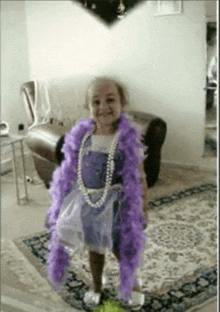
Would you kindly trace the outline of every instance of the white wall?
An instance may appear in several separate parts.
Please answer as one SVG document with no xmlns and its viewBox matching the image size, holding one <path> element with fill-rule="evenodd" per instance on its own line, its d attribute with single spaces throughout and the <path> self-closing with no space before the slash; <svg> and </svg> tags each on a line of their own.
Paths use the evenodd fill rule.
<svg viewBox="0 0 220 312">
<path fill-rule="evenodd" d="M 113 43 L 115 42 L 113 55 L 118 55 L 111 70 L 130 82 L 132 89 L 132 96 L 133 104 L 141 110 L 156 114 L 164 118 L 168 125 L 168 132 L 163 151 L 163 160 L 174 162 L 198 164 L 203 153 L 204 137 L 205 103 L 205 75 L 206 53 L 205 42 L 206 34 L 204 1 L 183 1 L 183 14 L 168 16 L 154 16 L 156 3 L 154 0 L 139 6 L 125 21 L 114 27 L 111 33 Z"/>
<path fill-rule="evenodd" d="M 25 111 L 20 99 L 19 91 L 22 83 L 30 79 L 28 50 L 27 29 L 25 9 L 25 5 L 24 1 L 1 1 L 1 120 L 7 121 L 10 125 L 10 133 L 18 133 L 18 123 L 25 123 L 24 117 L 25 115 Z"/>
<path fill-rule="evenodd" d="M 208 22 L 214 22 L 216 21 L 217 5 L 217 1 L 215 0 L 208 0 L 210 1 L 205 1 L 206 17 Z"/>
<path fill-rule="evenodd" d="M 108 74 L 118 77 L 128 85 L 131 97 L 131 107 L 161 116 L 168 123 L 168 133 L 163 149 L 163 160 L 180 163 L 199 165 L 203 153 L 205 113 L 205 67 L 206 59 L 205 34 L 206 30 L 205 21 L 205 1 L 188 1 L 183 2 L 183 11 L 182 15 L 164 16 L 154 16 L 155 10 L 155 1 L 144 1 L 129 13 L 127 17 L 109 28 L 98 19 L 94 18 L 78 4 L 68 1 L 25 1 L 27 25 L 30 72 L 30 78 L 41 77 L 65 76 L 77 73 Z"/>
<path fill-rule="evenodd" d="M 110 49 L 109 32 L 108 28 L 92 15 L 89 14 L 80 4 L 69 1 L 26 1 L 26 7 L 29 45 L 30 67 L 32 77 L 48 77 L 66 76 L 84 72 L 88 73 L 91 66 L 95 67 L 96 71 L 105 64 L 106 59 L 111 57 Z"/>
<path fill-rule="evenodd" d="M 95 73 L 104 73 L 119 77 L 130 87 L 132 106 L 137 109 L 158 115 L 165 119 L 168 125 L 168 134 L 163 150 L 163 159 L 169 161 L 193 164 L 197 164 L 203 153 L 204 137 L 205 103 L 205 94 L 203 89 L 205 85 L 205 7 L 204 1 L 183 1 L 183 14 L 170 16 L 154 16 L 155 10 L 155 1 L 147 1 L 140 4 L 123 20 L 108 28 L 97 19 L 90 15 L 80 6 L 69 1 L 26 1 L 31 76 L 55 76 L 86 72 Z"/>
<path fill-rule="evenodd" d="M 20 98 L 20 87 L 23 82 L 29 80 L 30 78 L 28 50 L 27 29 L 24 1 L 0 1 L 1 9 L 1 121 L 5 121 L 9 123 L 9 132 L 12 134 L 18 134 L 18 124 L 23 123 L 26 129 L 26 113 Z M 1 174 L 12 169 L 11 154 L 11 147 L 6 146 L 1 149 Z M 17 161 L 19 156 L 19 151 L 16 151 Z M 16 144 L 16 150 L 19 147 Z"/>
</svg>

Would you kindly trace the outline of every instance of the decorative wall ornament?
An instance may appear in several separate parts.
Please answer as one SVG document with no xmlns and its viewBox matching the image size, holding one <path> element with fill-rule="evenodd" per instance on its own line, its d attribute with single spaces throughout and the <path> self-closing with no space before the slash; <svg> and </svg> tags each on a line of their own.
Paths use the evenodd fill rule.
<svg viewBox="0 0 220 312">
<path fill-rule="evenodd" d="M 124 18 L 131 9 L 137 4 L 141 2 L 143 2 L 143 0 L 71 0 L 72 2 L 76 2 L 80 3 L 84 7 L 95 15 L 99 16 L 102 20 L 110 26 L 115 22 L 120 20 Z M 145 3 L 148 0 L 144 0 Z"/>
<path fill-rule="evenodd" d="M 166 15 L 181 14 L 182 12 L 182 8 L 183 4 L 182 0 L 157 0 L 157 4 L 156 11 L 155 15 Z"/>
<path fill-rule="evenodd" d="M 124 6 L 123 0 L 120 0 L 120 1 L 117 11 L 117 18 L 122 19 L 120 18 L 124 18 L 126 14 L 127 14 L 125 4 Z"/>
</svg>

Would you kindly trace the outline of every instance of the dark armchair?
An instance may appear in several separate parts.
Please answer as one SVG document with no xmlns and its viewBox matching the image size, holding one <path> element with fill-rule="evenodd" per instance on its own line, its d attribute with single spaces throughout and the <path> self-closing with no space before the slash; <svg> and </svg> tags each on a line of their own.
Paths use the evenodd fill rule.
<svg viewBox="0 0 220 312">
<path fill-rule="evenodd" d="M 68 130 L 61 122 L 57 123 L 52 119 L 45 124 L 37 124 L 29 128 L 27 132 L 26 144 L 32 153 L 36 170 L 39 176 L 43 181 L 46 187 L 48 188 L 51 180 L 54 169 L 60 164 L 63 158 L 61 150 L 63 142 L 64 142 L 65 134 Z M 129 111 L 129 114 L 134 117 L 134 121 L 140 125 L 143 131 L 143 143 L 148 146 L 147 155 L 148 156 L 145 160 L 144 167 L 147 177 L 147 181 L 148 187 L 153 186 L 157 180 L 159 175 L 161 159 L 161 149 L 165 139 L 167 129 L 165 121 L 154 115 L 136 111 Z M 21 96 L 27 112 L 29 124 L 33 124 L 35 116 L 34 114 L 35 98 L 35 86 L 34 81 L 25 82 L 21 87 Z"/>
</svg>

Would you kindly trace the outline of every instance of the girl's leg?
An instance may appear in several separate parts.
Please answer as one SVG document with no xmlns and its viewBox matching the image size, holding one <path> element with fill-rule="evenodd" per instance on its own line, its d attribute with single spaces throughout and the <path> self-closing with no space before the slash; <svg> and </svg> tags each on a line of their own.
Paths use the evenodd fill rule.
<svg viewBox="0 0 220 312">
<path fill-rule="evenodd" d="M 141 286 L 137 284 L 139 283 L 138 282 L 135 276 L 135 282 L 134 286 L 132 290 L 138 292 L 142 292 Z M 119 256 L 119 252 L 113 249 L 112 251 L 118 261 L 119 261 L 120 257 Z"/>
<path fill-rule="evenodd" d="M 100 254 L 93 251 L 89 251 L 89 257 L 90 267 L 93 279 L 94 291 L 96 293 L 100 293 L 102 288 L 102 276 L 104 265 L 105 260 L 105 256 L 104 254 Z"/>
</svg>

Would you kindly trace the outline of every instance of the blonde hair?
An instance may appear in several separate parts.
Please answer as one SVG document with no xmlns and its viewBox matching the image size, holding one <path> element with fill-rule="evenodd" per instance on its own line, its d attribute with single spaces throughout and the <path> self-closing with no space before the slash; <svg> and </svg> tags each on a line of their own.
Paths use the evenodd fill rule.
<svg viewBox="0 0 220 312">
<path fill-rule="evenodd" d="M 85 99 L 85 101 L 84 108 L 88 110 L 89 108 L 90 95 L 89 94 L 90 91 L 93 86 L 101 84 L 107 82 L 113 83 L 116 87 L 118 91 L 122 107 L 126 107 L 124 106 L 128 105 L 128 94 L 126 89 L 124 85 L 120 82 L 112 78 L 110 78 L 106 76 L 99 76 L 101 77 L 97 77 L 91 81 L 87 88 Z"/>
</svg>

